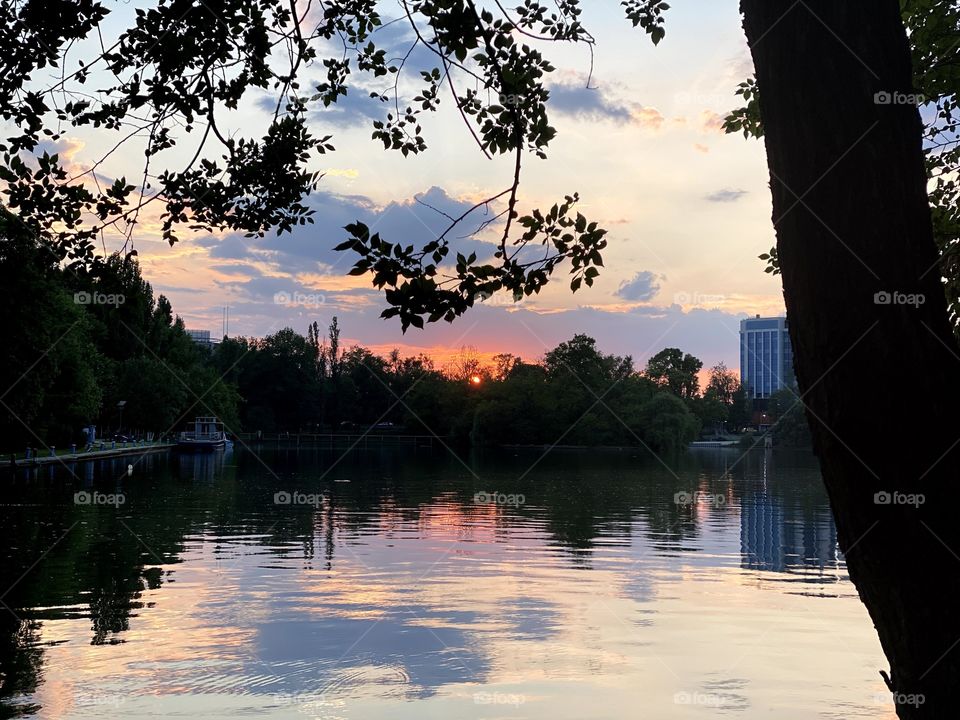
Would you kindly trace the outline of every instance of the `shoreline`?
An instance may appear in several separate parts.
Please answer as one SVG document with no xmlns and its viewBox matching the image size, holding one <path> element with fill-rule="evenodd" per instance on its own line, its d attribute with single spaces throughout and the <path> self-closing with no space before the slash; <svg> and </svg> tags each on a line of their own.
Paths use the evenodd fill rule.
<svg viewBox="0 0 960 720">
<path fill-rule="evenodd" d="M 136 455 L 142 455 L 169 451 L 175 447 L 176 443 L 155 443 L 151 445 L 122 447 L 73 453 L 68 453 L 42 457 L 26 458 L 18 458 L 12 464 L 8 459 L 4 464 L 8 467 L 29 467 L 45 465 L 56 463 L 78 462 L 122 457 Z"/>
</svg>

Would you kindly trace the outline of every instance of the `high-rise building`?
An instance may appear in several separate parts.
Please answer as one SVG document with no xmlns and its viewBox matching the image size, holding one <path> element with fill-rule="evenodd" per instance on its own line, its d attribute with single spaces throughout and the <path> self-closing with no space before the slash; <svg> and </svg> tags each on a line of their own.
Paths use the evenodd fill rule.
<svg viewBox="0 0 960 720">
<path fill-rule="evenodd" d="M 192 340 L 199 345 L 207 347 L 212 347 L 214 344 L 209 330 L 189 329 L 185 329 L 185 331 Z"/>
<path fill-rule="evenodd" d="M 748 396 L 753 399 L 764 399 L 783 387 L 794 386 L 793 355 L 789 337 L 787 321 L 786 317 L 769 317 L 765 318 L 758 316 L 740 321 L 740 369 L 741 381 L 747 390 Z"/>
</svg>

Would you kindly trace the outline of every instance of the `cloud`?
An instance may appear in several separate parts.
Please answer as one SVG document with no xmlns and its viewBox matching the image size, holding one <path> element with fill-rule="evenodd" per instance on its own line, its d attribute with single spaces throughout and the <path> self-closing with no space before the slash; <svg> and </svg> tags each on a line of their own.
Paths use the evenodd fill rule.
<svg viewBox="0 0 960 720">
<path fill-rule="evenodd" d="M 260 274 L 244 281 L 216 281 L 219 286 L 231 289 L 254 301 L 272 301 L 274 296 L 278 293 L 286 292 L 290 293 L 297 292 L 317 292 L 314 288 L 306 288 L 299 284 L 294 283 L 290 277 L 268 276 Z"/>
<path fill-rule="evenodd" d="M 373 120 L 383 119 L 393 107 L 369 96 L 369 91 L 361 87 L 355 86 L 348 89 L 347 95 L 339 97 L 335 103 L 325 107 L 317 100 L 310 103 L 308 117 L 310 121 L 320 127 L 333 127 L 341 129 L 362 126 L 369 126 Z M 257 101 L 258 108 L 272 115 L 276 108 L 276 98 L 272 96 L 264 96 Z M 281 113 L 285 110 L 282 102 Z"/>
<path fill-rule="evenodd" d="M 406 22 L 393 22 L 385 19 L 384 23 L 374 30 L 370 39 L 385 52 L 388 65 L 399 66 L 402 60 L 403 76 L 417 79 L 404 85 L 409 92 L 405 97 L 402 86 L 395 103 L 393 84 L 364 73 L 355 72 L 349 78 L 347 93 L 328 106 L 324 106 L 317 98 L 308 103 L 308 120 L 320 127 L 331 127 L 342 130 L 370 127 L 373 120 L 385 120 L 388 113 L 397 115 L 397 103 L 401 113 L 407 107 L 415 104 L 412 98 L 419 93 L 422 83 L 419 73 L 441 67 L 439 59 L 433 51 L 424 46 Z M 317 86 L 327 82 L 326 76 L 318 75 L 311 81 L 305 81 L 299 90 L 301 97 L 310 98 L 316 91 Z M 332 39 L 318 48 L 321 57 L 335 57 L 344 50 L 338 39 Z M 260 109 L 272 115 L 276 108 L 276 96 L 266 95 L 256 102 Z M 371 97 L 371 93 L 386 96 L 387 100 Z M 402 15 L 394 20 L 406 20 Z M 284 104 L 279 109 L 284 112 Z"/>
<path fill-rule="evenodd" d="M 702 154 L 706 154 L 710 152 L 710 148 L 704 144 L 698 143 L 694 143 L 693 148 Z"/>
<path fill-rule="evenodd" d="M 748 191 L 740 189 L 721 189 L 723 190 L 716 191 L 705 196 L 705 199 L 710 202 L 727 203 L 736 202 L 748 193 Z"/>
<path fill-rule="evenodd" d="M 392 112 L 393 108 L 376 99 L 369 97 L 369 92 L 360 87 L 355 87 L 348 90 L 347 95 L 339 97 L 337 102 L 325 107 L 320 107 L 310 113 L 310 119 L 323 126 L 331 126 L 343 128 L 368 125 L 374 120 L 383 120 L 388 112 Z"/>
<path fill-rule="evenodd" d="M 211 236 L 200 241 L 201 246 L 209 248 L 209 257 L 224 260 L 240 260 L 257 258 L 255 252 L 251 249 L 252 239 L 246 237 L 241 234 L 231 233 L 219 239 Z"/>
<path fill-rule="evenodd" d="M 755 74 L 754 64 L 751 53 L 745 42 L 739 52 L 727 61 L 726 75 L 731 78 L 735 78 L 739 82 L 746 78 L 751 77 Z"/>
<path fill-rule="evenodd" d="M 658 130 L 662 127 L 665 119 L 659 111 L 651 107 L 635 106 L 632 115 L 633 124 L 639 125 L 647 129 Z"/>
<path fill-rule="evenodd" d="M 454 197 L 442 188 L 435 186 L 404 201 L 395 201 L 381 207 L 369 198 L 361 195 L 341 195 L 328 192 L 313 193 L 306 202 L 314 212 L 313 223 L 297 227 L 288 233 L 269 232 L 263 237 L 249 237 L 235 231 L 221 236 L 206 236 L 195 241 L 213 262 L 209 269 L 229 275 L 262 278 L 256 283 L 246 283 L 242 289 L 250 296 L 265 297 L 281 290 L 269 284 L 275 280 L 289 283 L 310 276 L 345 276 L 357 258 L 351 251 L 337 252 L 333 248 L 347 238 L 346 225 L 360 221 L 388 242 L 421 246 L 445 232 L 454 218 L 461 216 L 473 207 L 474 202 Z M 494 223 L 484 233 L 470 238 L 483 222 L 492 218 L 497 210 L 481 208 L 469 214 L 451 236 L 455 238 L 457 251 L 466 254 L 475 253 L 480 261 L 491 258 L 496 249 L 494 237 L 498 224 Z M 224 288 L 241 289 L 236 283 L 220 283 Z M 254 292 L 260 284 L 266 289 L 258 294 Z"/>
<path fill-rule="evenodd" d="M 257 277 L 262 276 L 262 272 L 255 266 L 248 264 L 238 262 L 236 263 L 228 263 L 209 265 L 210 269 L 227 274 L 237 274 L 252 277 Z"/>
<path fill-rule="evenodd" d="M 579 84 L 556 84 L 549 87 L 550 97 L 548 104 L 548 109 L 579 120 L 607 121 L 622 125 L 633 124 L 643 127 L 656 130 L 660 129 L 665 120 L 662 114 L 654 108 L 634 103 L 625 103 L 610 96 L 604 89 L 587 87 Z"/>
<path fill-rule="evenodd" d="M 86 145 L 85 141 L 74 137 L 62 137 L 56 141 L 46 140 L 41 140 L 38 144 L 35 154 L 40 155 L 43 151 L 52 154 L 57 154 L 63 164 L 72 166 L 77 155 L 84 149 Z"/>
<path fill-rule="evenodd" d="M 660 289 L 660 282 L 664 277 L 650 271 L 640 271 L 630 280 L 622 282 L 615 294 L 619 297 L 629 301 L 640 302 L 645 302 L 653 299 L 658 293 Z"/>
<path fill-rule="evenodd" d="M 332 314 L 345 310 L 361 311 L 365 308 L 377 307 L 382 301 L 382 293 L 372 288 L 361 288 L 342 290 L 330 290 L 299 281 L 292 277 L 251 272 L 245 280 L 213 281 L 216 285 L 231 293 L 230 302 L 231 312 L 234 318 L 255 315 L 273 315 L 279 318 L 294 315 L 298 316 L 305 312 L 320 313 L 326 311 Z"/>
<path fill-rule="evenodd" d="M 314 214 L 314 222 L 284 234 L 269 233 L 262 239 L 243 239 L 254 244 L 257 249 L 266 252 L 279 269 L 288 272 L 315 272 L 334 267 L 345 273 L 356 258 L 351 252 L 334 252 L 333 247 L 347 239 L 346 225 L 360 221 L 389 242 L 420 246 L 442 234 L 449 226 L 452 218 L 459 217 L 472 207 L 474 203 L 451 196 L 442 188 L 435 186 L 404 201 L 394 201 L 380 208 L 368 197 L 357 195 L 347 196 L 321 192 L 310 196 L 308 203 Z M 480 208 L 466 218 L 455 232 L 458 250 L 465 253 L 476 252 L 479 258 L 491 256 L 496 246 L 477 238 L 460 238 L 477 230 L 481 222 L 490 218 L 490 212 Z"/>
<path fill-rule="evenodd" d="M 709 110 L 704 110 L 699 117 L 699 127 L 701 132 L 709 134 L 725 134 L 724 125 L 724 116 L 716 112 Z"/>
<path fill-rule="evenodd" d="M 344 177 L 350 179 L 354 179 L 358 178 L 360 174 L 358 170 L 353 168 L 329 168 L 323 171 L 324 176 L 329 177 Z"/>
</svg>

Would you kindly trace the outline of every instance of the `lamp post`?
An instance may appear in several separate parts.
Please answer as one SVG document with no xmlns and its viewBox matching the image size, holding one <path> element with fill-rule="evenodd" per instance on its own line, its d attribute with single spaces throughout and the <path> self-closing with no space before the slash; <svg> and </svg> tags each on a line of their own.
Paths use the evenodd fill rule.
<svg viewBox="0 0 960 720">
<path fill-rule="evenodd" d="M 117 403 L 117 407 L 119 410 L 118 433 L 122 433 L 122 417 L 123 409 L 127 402 L 128 401 L 122 400 Z"/>
</svg>

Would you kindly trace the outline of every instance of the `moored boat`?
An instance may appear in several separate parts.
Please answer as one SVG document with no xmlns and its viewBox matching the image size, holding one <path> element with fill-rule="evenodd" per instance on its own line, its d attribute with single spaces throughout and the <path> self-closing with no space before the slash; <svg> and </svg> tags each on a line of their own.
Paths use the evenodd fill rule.
<svg viewBox="0 0 960 720">
<path fill-rule="evenodd" d="M 181 450 L 195 451 L 213 450 L 223 448 L 227 445 L 226 434 L 221 423 L 216 417 L 211 416 L 207 417 L 196 417 L 192 429 L 182 431 L 177 438 L 177 448 Z"/>
</svg>

